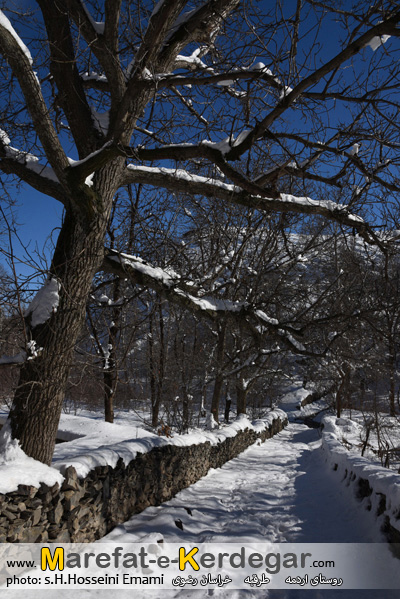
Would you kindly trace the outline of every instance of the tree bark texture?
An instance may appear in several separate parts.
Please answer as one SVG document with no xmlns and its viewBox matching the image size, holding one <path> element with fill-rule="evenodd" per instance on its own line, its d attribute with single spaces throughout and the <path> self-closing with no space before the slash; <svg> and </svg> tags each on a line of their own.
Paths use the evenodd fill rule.
<svg viewBox="0 0 400 599">
<path fill-rule="evenodd" d="M 26 454 L 46 464 L 51 462 L 66 385 L 72 361 L 74 348 L 85 319 L 87 299 L 91 288 L 93 277 L 103 259 L 104 251 L 104 240 L 114 191 L 110 186 L 114 169 L 107 167 L 103 184 L 95 195 L 95 201 L 90 211 L 79 212 L 68 208 L 57 243 L 51 267 L 51 275 L 56 278 L 59 284 L 59 305 L 48 321 L 31 329 L 30 333 L 38 355 L 29 359 L 22 365 L 19 382 L 10 413 L 12 436 L 19 440 L 21 447 Z"/>
</svg>

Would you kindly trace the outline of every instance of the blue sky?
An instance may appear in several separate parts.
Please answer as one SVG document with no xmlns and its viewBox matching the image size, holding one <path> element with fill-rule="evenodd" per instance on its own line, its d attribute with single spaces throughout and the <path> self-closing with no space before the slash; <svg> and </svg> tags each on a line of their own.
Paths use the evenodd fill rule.
<svg viewBox="0 0 400 599">
<path fill-rule="evenodd" d="M 35 252 L 36 248 L 41 252 L 54 228 L 58 227 L 61 223 L 62 209 L 61 204 L 52 198 L 44 195 L 27 185 L 21 184 L 19 190 L 12 188 L 8 190 L 16 204 L 14 209 L 15 219 L 18 226 L 18 235 L 29 252 L 33 252 L 33 257 L 37 259 Z M 25 264 L 26 253 L 15 235 L 13 241 L 13 249 L 20 262 L 16 264 L 17 271 L 22 277 L 34 275 L 34 269 Z M 34 7 L 37 11 L 37 4 L 31 0 L 17 0 L 7 3 L 6 7 L 11 10 L 17 6 L 26 9 Z M 17 32 L 24 38 L 24 32 L 12 13 L 7 13 Z M 0 248 L 6 248 L 6 238 L 0 238 Z M 4 257 L 0 252 L 0 264 L 5 265 Z M 28 37 L 32 34 L 27 23 Z M 57 237 L 53 234 L 54 242 Z M 45 254 L 49 257 L 49 250 Z"/>
<path fill-rule="evenodd" d="M 19 193 L 15 198 L 18 204 L 16 211 L 16 219 L 19 225 L 19 235 L 30 251 L 34 252 L 36 248 L 41 252 L 48 237 L 54 229 L 60 225 L 62 212 L 62 206 L 55 200 L 39 193 L 25 185 L 22 185 Z M 335 33 L 333 23 L 330 23 L 332 29 L 331 34 L 324 37 L 324 51 L 320 57 L 331 58 L 339 49 L 337 44 L 338 40 L 337 30 Z M 32 275 L 32 269 L 22 263 L 18 265 L 18 271 L 23 275 Z M 16 239 L 14 250 L 22 260 L 24 256 L 24 250 L 20 245 Z M 19 0 L 17 3 L 27 8 L 36 4 L 29 0 Z M 24 39 L 24 30 L 17 26 L 11 12 L 9 16 L 16 28 Z M 56 231 L 53 235 L 54 242 L 56 239 Z M 0 262 L 3 262 L 3 260 L 0 253 Z M 351 5 L 351 1 L 344 4 Z M 70 156 L 74 157 L 72 153 L 68 152 Z M 33 33 L 30 30 L 28 37 Z M 47 256 L 51 255 L 48 250 Z"/>
<path fill-rule="evenodd" d="M 35 252 L 36 247 L 41 252 L 49 236 L 53 234 L 54 241 L 56 241 L 56 232 L 52 231 L 60 226 L 62 214 L 62 205 L 54 199 L 39 192 L 27 186 L 23 186 L 17 199 L 18 203 L 17 214 L 17 218 L 19 235 L 23 242 L 31 252 Z M 33 270 L 23 263 L 19 265 L 19 270 L 22 275 L 31 275 Z M 14 249 L 23 260 L 26 253 L 16 239 L 16 244 Z M 49 251 L 45 251 L 46 255 L 49 256 Z"/>
</svg>

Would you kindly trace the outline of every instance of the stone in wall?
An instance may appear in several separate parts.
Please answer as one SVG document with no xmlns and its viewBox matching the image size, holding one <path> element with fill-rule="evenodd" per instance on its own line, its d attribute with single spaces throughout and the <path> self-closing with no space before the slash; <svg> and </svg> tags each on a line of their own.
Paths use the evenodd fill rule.
<svg viewBox="0 0 400 599">
<path fill-rule="evenodd" d="M 117 525 L 150 506 L 160 505 L 207 474 L 210 468 L 217 468 L 238 455 L 258 439 L 264 441 L 282 430 L 288 421 L 277 418 L 262 433 L 247 429 L 214 445 L 209 442 L 184 447 L 172 445 L 154 448 L 147 453 L 138 455 L 127 465 L 120 458 L 115 467 L 100 466 L 91 471 L 85 479 L 79 479 L 73 466 L 67 468 L 64 473 L 65 479 L 61 487 L 57 484 L 51 487 L 43 484 L 38 488 L 19 484 L 17 491 L 0 495 L 0 542 L 47 543 L 90 542 L 100 539 Z"/>
<path fill-rule="evenodd" d="M 376 492 L 370 485 L 370 481 L 359 476 L 349 470 L 345 469 L 344 475 L 341 482 L 345 482 L 347 486 L 352 488 L 355 498 L 360 501 L 365 509 L 374 513 L 375 517 L 381 520 L 381 530 L 389 543 L 393 545 L 392 551 L 396 557 L 400 559 L 400 531 L 391 524 L 390 516 L 386 513 L 387 509 L 387 504 L 386 495 L 380 492 Z M 333 463 L 333 471 L 338 472 L 338 464 Z M 397 518 L 400 521 L 400 510 Z"/>
</svg>

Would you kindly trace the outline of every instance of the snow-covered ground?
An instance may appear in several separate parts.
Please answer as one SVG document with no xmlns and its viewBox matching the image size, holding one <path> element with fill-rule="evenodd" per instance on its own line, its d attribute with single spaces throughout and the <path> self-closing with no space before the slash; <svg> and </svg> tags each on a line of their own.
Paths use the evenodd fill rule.
<svg viewBox="0 0 400 599">
<path fill-rule="evenodd" d="M 340 430 L 340 436 L 345 447 L 351 452 L 360 455 L 364 448 L 363 455 L 372 462 L 380 465 L 384 463 L 388 450 L 390 455 L 389 466 L 391 470 L 398 471 L 400 464 L 400 421 L 399 417 L 391 417 L 386 414 L 380 413 L 376 415 L 354 410 L 342 410 L 341 419 L 336 421 L 336 425 Z"/>
<path fill-rule="evenodd" d="M 99 466 L 109 465 L 115 467 L 121 457 L 126 465 L 138 455 L 148 452 L 157 447 L 168 445 L 184 447 L 208 442 L 215 445 L 235 436 L 239 431 L 249 429 L 260 432 L 266 429 L 276 419 L 286 420 L 286 415 L 284 411 L 278 409 L 270 411 L 263 419 L 250 421 L 243 413 L 231 423 L 219 426 L 212 420 L 210 426 L 212 430 L 190 429 L 185 435 L 174 434 L 167 436 L 161 436 L 140 426 L 131 426 L 135 416 L 128 412 L 126 419 L 117 420 L 115 424 L 106 423 L 99 418 L 63 414 L 59 426 L 58 438 L 67 441 L 56 445 L 51 466 L 46 466 L 25 455 L 17 441 L 11 439 L 11 429 L 6 419 L 8 413 L 0 413 L 0 418 L 5 424 L 0 433 L 0 494 L 16 491 L 19 484 L 31 485 L 37 487 L 43 482 L 50 486 L 56 483 L 62 484 L 63 474 L 68 466 L 73 466 L 80 478 L 86 477 L 90 471 Z"/>
<path fill-rule="evenodd" d="M 301 424 L 290 424 L 285 430 L 263 444 L 256 444 L 218 470 L 211 470 L 208 475 L 160 507 L 150 507 L 124 524 L 114 529 L 103 541 L 133 542 L 154 540 L 154 534 L 171 542 L 231 542 L 235 539 L 250 541 L 335 543 L 344 542 L 373 542 L 377 540 L 377 535 L 356 504 L 351 503 L 327 468 L 320 450 L 321 441 L 318 432 Z M 183 531 L 176 526 L 175 520 L 181 520 Z"/>
<path fill-rule="evenodd" d="M 117 543 L 155 541 L 163 538 L 166 542 L 233 542 L 249 540 L 253 541 L 341 543 L 353 542 L 370 543 L 384 541 L 370 513 L 364 511 L 345 487 L 340 485 L 334 473 L 328 469 L 323 457 L 319 431 L 298 423 L 291 423 L 285 430 L 263 444 L 255 444 L 220 469 L 210 471 L 208 475 L 160 507 L 151 507 L 115 529 L 102 540 Z M 253 598 L 300 599 L 308 597 L 306 590 L 288 591 L 225 590 L 217 589 L 212 593 L 206 590 L 185 590 L 161 591 L 164 598 L 195 599 L 212 596 L 228 599 Z M 399 591 L 375 591 L 315 590 L 311 591 L 313 599 L 329 598 L 339 593 L 340 599 L 396 599 Z M 74 599 L 107 598 L 109 592 L 74 589 Z M 5 592 L 6 599 L 26 599 L 26 589 Z M 47 599 L 67 599 L 67 591 L 46 591 Z M 160 597 L 160 591 L 140 592 L 142 599 L 155 599 Z M 124 599 L 132 598 L 132 591 L 118 590 L 118 596 Z M 36 591 L 31 591 L 28 596 L 37 599 L 42 596 Z M 387 560 L 394 560 L 394 568 L 399 568 L 387 548 Z"/>
<path fill-rule="evenodd" d="M 319 432 L 304 425 L 293 423 L 285 430 L 263 444 L 251 447 L 219 470 L 214 470 L 196 484 L 178 494 L 175 498 L 162 506 L 149 508 L 114 530 L 103 540 L 115 542 L 142 542 L 164 538 L 171 542 L 232 542 L 259 541 L 310 543 L 372 543 L 384 540 L 369 513 L 363 511 L 355 500 L 327 467 L 322 454 Z M 215 596 L 234 599 L 242 597 L 303 598 L 308 591 L 220 591 L 213 592 Z M 341 598 L 398 598 L 398 591 L 313 591 L 313 599 L 330 596 L 338 592 Z M 183 591 L 175 593 L 171 591 L 169 597 L 206 597 L 206 591 Z M 397 570 L 398 564 L 387 549 L 387 560 L 393 560 L 393 567 Z M 176 526 L 175 521 L 181 521 L 182 530 Z M 148 598 L 158 596 L 148 592 Z"/>
<path fill-rule="evenodd" d="M 308 415 L 314 408 L 307 406 L 305 410 L 298 410 L 299 390 L 294 389 L 285 399 L 284 406 L 292 421 L 285 430 L 262 444 L 257 443 L 218 470 L 212 470 L 202 479 L 162 506 L 149 508 L 113 530 L 101 542 L 124 543 L 163 540 L 167 543 L 241 542 L 350 543 L 373 543 L 385 542 L 372 513 L 365 511 L 349 489 L 332 470 L 321 447 L 321 432 L 299 422 L 297 417 Z M 163 598 L 198 599 L 213 596 L 223 599 L 265 599 L 305 599 L 311 592 L 306 590 L 198 590 L 179 589 L 162 592 Z M 114 434 L 122 441 L 128 432 L 123 425 L 92 424 L 82 430 L 80 417 L 75 420 L 63 417 L 61 428 L 63 436 L 72 438 L 70 424 L 74 421 L 75 440 L 71 440 L 71 448 L 78 453 L 79 445 L 85 435 L 94 444 L 101 428 L 102 443 L 114 441 Z M 339 594 L 339 599 L 397 599 L 399 591 L 324 589 L 313 589 L 312 599 L 328 599 Z M 75 588 L 74 599 L 105 599 L 110 595 L 108 590 L 80 590 Z M 27 588 L 2 592 L 7 599 L 26 599 Z M 70 591 L 45 591 L 47 599 L 69 599 Z M 139 591 L 142 599 L 159 599 L 161 591 Z M 132 598 L 132 590 L 117 590 L 118 596 L 122 599 Z M 397 571 L 399 566 L 386 545 L 387 559 Z M 60 455 L 67 450 L 69 443 L 58 445 L 57 451 Z M 44 594 L 31 589 L 28 596 L 37 599 Z M 149 440 L 155 439 L 153 434 L 147 433 Z"/>
</svg>

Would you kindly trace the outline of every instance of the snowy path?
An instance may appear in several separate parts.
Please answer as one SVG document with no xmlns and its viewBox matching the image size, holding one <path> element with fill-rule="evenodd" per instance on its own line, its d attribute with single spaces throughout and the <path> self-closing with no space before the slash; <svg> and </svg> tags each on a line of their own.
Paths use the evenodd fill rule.
<svg viewBox="0 0 400 599">
<path fill-rule="evenodd" d="M 149 508 L 109 534 L 104 540 L 123 542 L 145 541 L 151 533 L 163 537 L 170 542 L 189 541 L 198 542 L 244 540 L 282 542 L 373 542 L 378 540 L 376 531 L 369 531 L 370 521 L 368 515 L 362 511 L 356 503 L 349 501 L 346 490 L 341 488 L 327 469 L 320 453 L 318 432 L 301 424 L 290 424 L 286 430 L 264 444 L 250 448 L 218 470 L 213 470 L 196 484 L 178 494 L 175 498 L 159 507 Z M 182 532 L 174 523 L 179 519 L 183 526 Z"/>
<path fill-rule="evenodd" d="M 217 470 L 210 471 L 208 475 L 160 507 L 151 507 L 115 529 L 103 540 L 117 543 L 158 540 L 164 537 L 168 542 L 193 541 L 197 543 L 208 541 L 231 542 L 241 541 L 306 542 L 334 543 L 347 542 L 379 542 L 383 541 L 369 514 L 362 509 L 328 469 L 321 454 L 319 432 L 302 424 L 290 424 L 285 430 L 263 444 L 250 447 L 238 457 Z M 314 599 L 337 597 L 341 599 L 389 599 L 398 597 L 398 591 L 393 591 L 299 590 L 283 591 L 230 590 L 216 589 L 215 591 L 197 590 L 162 591 L 163 598 L 196 599 L 211 596 L 233 599 L 270 598 L 304 599 L 310 596 Z M 94 597 L 104 599 L 109 595 L 108 591 L 75 591 L 74 599 Z M 161 597 L 158 591 L 140 592 L 140 597 L 155 599 Z M 57 595 L 50 591 L 45 594 L 46 598 L 58 599 L 69 591 L 58 591 Z M 12 591 L 6 595 L 11 599 L 22 599 L 22 592 Z M 118 590 L 118 597 L 132 597 L 132 591 Z M 175 524 L 180 521 L 183 531 Z M 36 597 L 36 591 L 28 595 Z"/>
<path fill-rule="evenodd" d="M 204 542 L 209 541 L 232 542 L 236 541 L 311 542 L 328 543 L 363 542 L 367 543 L 384 541 L 371 518 L 347 492 L 328 469 L 321 454 L 319 432 L 302 424 L 290 424 L 285 430 L 263 444 L 253 446 L 218 470 L 214 470 L 194 485 L 178 494 L 175 498 L 162 506 L 150 508 L 110 533 L 104 540 L 119 542 L 132 542 L 164 538 L 170 542 L 189 541 Z M 398 591 L 349 591 L 343 590 L 315 591 L 261 591 L 215 590 L 211 596 L 233 599 L 247 598 L 300 599 L 311 597 L 317 599 L 335 597 L 342 599 L 398 599 Z M 171 591 L 165 596 L 198 599 L 209 596 L 212 592 L 184 590 L 179 592 Z M 143 597 L 154 598 L 158 595 L 148 591 Z M 176 526 L 177 519 L 182 522 L 183 531 Z"/>
</svg>

